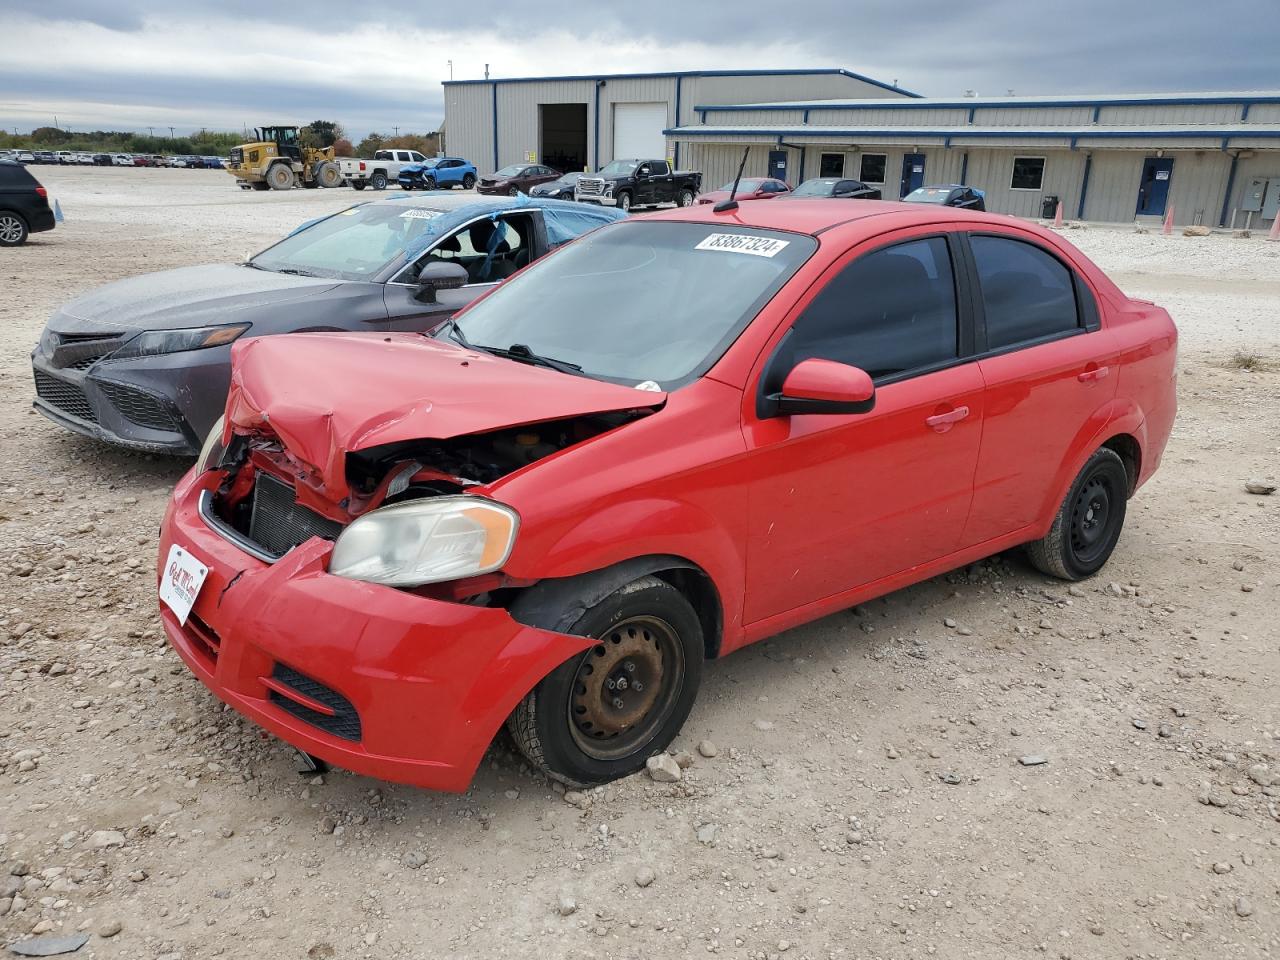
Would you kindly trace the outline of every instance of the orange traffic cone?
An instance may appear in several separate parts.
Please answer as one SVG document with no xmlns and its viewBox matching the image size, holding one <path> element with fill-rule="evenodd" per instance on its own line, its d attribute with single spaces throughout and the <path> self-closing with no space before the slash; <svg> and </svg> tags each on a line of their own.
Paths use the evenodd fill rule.
<svg viewBox="0 0 1280 960">
<path fill-rule="evenodd" d="M 1058 229 L 1063 229 L 1063 204 L 1060 200 L 1057 205 L 1054 223 L 1054 227 Z"/>
<path fill-rule="evenodd" d="M 1278 214 L 1273 221 L 1273 223 L 1268 236 L 1268 241 L 1280 241 L 1280 214 Z"/>
<path fill-rule="evenodd" d="M 1172 234 L 1174 211 L 1174 205 L 1170 204 L 1163 226 L 1162 233 L 1167 236 Z"/>
</svg>

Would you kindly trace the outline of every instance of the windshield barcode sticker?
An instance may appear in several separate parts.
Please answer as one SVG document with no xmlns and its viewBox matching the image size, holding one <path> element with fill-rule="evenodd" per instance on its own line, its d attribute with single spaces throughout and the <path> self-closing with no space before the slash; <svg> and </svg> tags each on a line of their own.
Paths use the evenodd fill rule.
<svg viewBox="0 0 1280 960">
<path fill-rule="evenodd" d="M 698 243 L 694 249 L 734 252 L 756 256 L 772 257 L 789 245 L 788 241 L 762 236 L 716 233 L 708 236 Z"/>
<path fill-rule="evenodd" d="M 429 220 L 440 216 L 440 212 L 432 210 L 416 208 L 407 210 L 401 213 L 400 217 L 406 219 L 414 219 Z"/>
</svg>

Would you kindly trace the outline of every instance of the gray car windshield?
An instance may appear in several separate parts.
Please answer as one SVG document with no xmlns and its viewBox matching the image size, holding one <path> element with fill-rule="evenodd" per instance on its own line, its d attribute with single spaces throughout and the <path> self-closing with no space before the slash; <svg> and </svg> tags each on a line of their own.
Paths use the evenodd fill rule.
<svg viewBox="0 0 1280 960">
<path fill-rule="evenodd" d="M 601 175 L 608 177 L 618 177 L 630 175 L 638 166 L 638 162 L 633 160 L 615 160 L 606 165 L 599 171 Z"/>
<path fill-rule="evenodd" d="M 838 180 L 834 179 L 813 179 L 803 183 L 793 192 L 793 196 L 829 196 Z"/>
<path fill-rule="evenodd" d="M 471 345 L 506 350 L 518 344 L 537 355 L 580 366 L 584 375 L 634 386 L 650 381 L 668 390 L 685 384 L 708 370 L 759 311 L 817 248 L 810 236 L 746 227 L 636 220 L 599 229 L 537 263 L 456 317 L 457 332 L 448 324 L 435 335 L 444 340 L 460 332 Z"/>
<path fill-rule="evenodd" d="M 297 231 L 251 259 L 250 263 L 259 269 L 350 280 L 369 280 L 397 260 L 426 231 L 430 221 L 441 215 L 441 211 L 395 203 L 371 203 L 350 208 Z"/>
</svg>

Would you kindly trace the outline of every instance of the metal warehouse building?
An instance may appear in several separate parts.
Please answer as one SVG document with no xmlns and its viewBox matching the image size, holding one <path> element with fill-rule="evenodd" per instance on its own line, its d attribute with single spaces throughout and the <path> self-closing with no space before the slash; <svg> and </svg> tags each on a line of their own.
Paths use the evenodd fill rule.
<svg viewBox="0 0 1280 960">
<path fill-rule="evenodd" d="M 747 175 L 775 175 L 794 184 L 814 176 L 845 176 L 879 186 L 886 199 L 898 198 L 921 184 L 960 183 L 984 189 L 989 210 L 1029 217 L 1041 216 L 1047 198 L 1060 198 L 1067 218 L 1117 222 L 1163 217 L 1171 207 L 1177 224 L 1270 226 L 1280 206 L 1280 91 L 1074 97 L 928 98 L 846 70 L 678 73 L 447 82 L 444 86 L 450 152 L 468 157 L 484 170 L 533 159 L 563 170 L 597 168 L 615 157 L 670 157 L 676 165 L 703 171 L 705 190 L 732 179 L 745 147 L 749 148 Z"/>
</svg>

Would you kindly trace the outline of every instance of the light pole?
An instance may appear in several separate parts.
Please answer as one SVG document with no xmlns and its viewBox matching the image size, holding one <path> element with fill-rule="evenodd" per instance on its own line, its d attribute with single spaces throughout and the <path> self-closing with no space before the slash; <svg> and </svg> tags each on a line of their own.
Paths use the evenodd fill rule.
<svg viewBox="0 0 1280 960">
<path fill-rule="evenodd" d="M 451 59 L 447 61 L 448 65 L 450 80 L 451 82 L 453 79 L 453 62 Z"/>
<path fill-rule="evenodd" d="M 169 126 L 170 134 L 171 141 L 174 137 L 174 128 L 173 126 Z"/>
<path fill-rule="evenodd" d="M 148 127 L 149 133 L 149 134 L 153 139 L 154 137 L 154 128 L 150 126 Z"/>
</svg>

